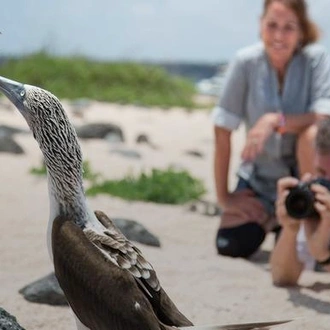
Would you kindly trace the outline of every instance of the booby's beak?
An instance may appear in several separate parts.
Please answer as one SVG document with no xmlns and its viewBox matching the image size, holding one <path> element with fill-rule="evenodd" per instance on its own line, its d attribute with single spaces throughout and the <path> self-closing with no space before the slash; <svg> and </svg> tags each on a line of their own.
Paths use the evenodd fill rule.
<svg viewBox="0 0 330 330">
<path fill-rule="evenodd" d="M 22 108 L 24 99 L 26 93 L 25 88 L 23 84 L 6 78 L 1 76 L 0 77 L 0 89 L 16 107 L 20 109 Z"/>
</svg>

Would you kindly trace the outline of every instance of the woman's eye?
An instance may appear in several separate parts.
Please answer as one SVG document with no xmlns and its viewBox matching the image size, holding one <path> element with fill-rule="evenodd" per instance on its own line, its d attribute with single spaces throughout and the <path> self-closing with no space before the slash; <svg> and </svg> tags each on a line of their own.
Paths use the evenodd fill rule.
<svg viewBox="0 0 330 330">
<path fill-rule="evenodd" d="M 287 25 L 284 27 L 284 31 L 287 32 L 293 32 L 297 30 L 297 27 L 292 25 Z"/>
<path fill-rule="evenodd" d="M 280 25 L 275 22 L 268 22 L 267 25 L 268 30 L 271 31 L 276 31 L 280 30 L 285 33 L 289 33 L 296 32 L 298 29 L 298 25 L 292 24 L 287 24 L 281 27 Z"/>
<path fill-rule="evenodd" d="M 267 28 L 271 30 L 275 30 L 279 27 L 278 26 L 275 22 L 271 22 L 267 23 Z"/>
</svg>

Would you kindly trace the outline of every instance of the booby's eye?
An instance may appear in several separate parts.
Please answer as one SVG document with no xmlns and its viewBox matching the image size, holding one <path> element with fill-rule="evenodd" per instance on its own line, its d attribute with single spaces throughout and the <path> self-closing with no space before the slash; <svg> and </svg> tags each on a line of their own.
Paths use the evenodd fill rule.
<svg viewBox="0 0 330 330">
<path fill-rule="evenodd" d="M 20 95 L 22 98 L 25 94 L 25 91 L 23 89 L 20 93 Z"/>
</svg>

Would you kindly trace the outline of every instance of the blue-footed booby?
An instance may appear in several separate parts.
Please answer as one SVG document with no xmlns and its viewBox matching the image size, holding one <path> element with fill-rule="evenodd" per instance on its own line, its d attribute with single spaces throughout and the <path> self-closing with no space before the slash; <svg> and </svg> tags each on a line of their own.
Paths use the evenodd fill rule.
<svg viewBox="0 0 330 330">
<path fill-rule="evenodd" d="M 77 320 L 77 329 L 102 330 L 172 330 L 180 328 L 188 330 L 251 329 L 260 329 L 279 324 L 286 321 L 234 325 L 195 326 L 178 309 L 163 289 L 152 266 L 143 256 L 140 250 L 124 237 L 105 214 L 99 211 L 94 212 L 89 208 L 84 192 L 82 176 L 82 155 L 76 133 L 67 116 L 59 100 L 49 92 L 40 88 L 13 81 L 0 76 L 0 89 L 18 109 L 25 119 L 41 149 L 47 169 L 50 205 L 50 212 L 48 238 L 50 254 L 54 264 L 55 275 Z"/>
</svg>

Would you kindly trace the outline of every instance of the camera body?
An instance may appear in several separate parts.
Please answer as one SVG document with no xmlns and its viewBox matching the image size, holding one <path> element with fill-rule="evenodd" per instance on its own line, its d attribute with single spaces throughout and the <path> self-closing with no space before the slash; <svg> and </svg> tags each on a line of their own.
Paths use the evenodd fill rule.
<svg viewBox="0 0 330 330">
<path fill-rule="evenodd" d="M 330 181 L 326 179 L 322 178 L 318 178 L 307 182 L 301 182 L 296 186 L 290 189 L 290 191 L 285 201 L 285 206 L 288 213 L 291 217 L 298 220 L 307 218 L 312 219 L 319 219 L 319 215 L 314 206 L 315 199 L 314 192 L 310 188 L 312 184 L 319 184 L 326 187 L 330 191 Z"/>
</svg>

